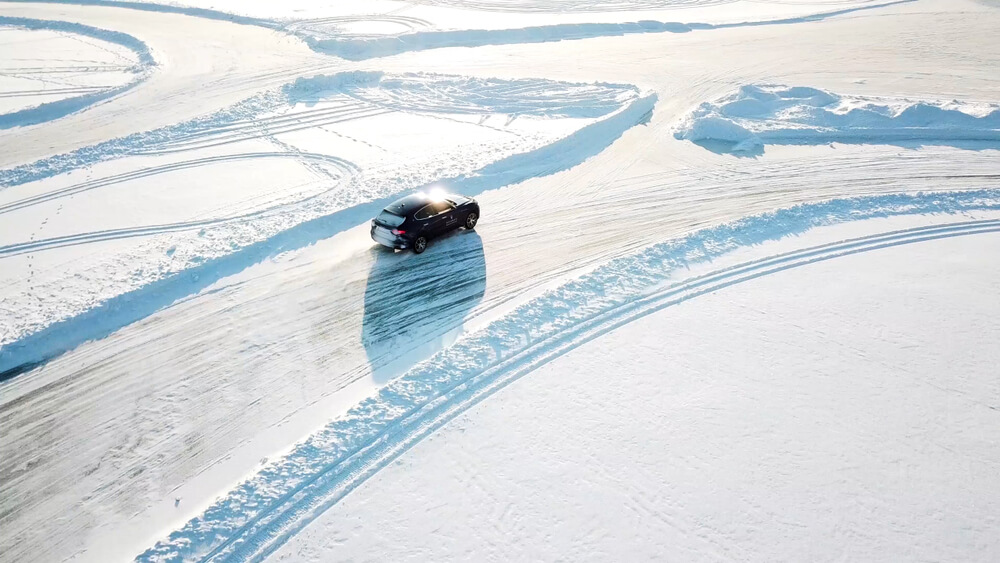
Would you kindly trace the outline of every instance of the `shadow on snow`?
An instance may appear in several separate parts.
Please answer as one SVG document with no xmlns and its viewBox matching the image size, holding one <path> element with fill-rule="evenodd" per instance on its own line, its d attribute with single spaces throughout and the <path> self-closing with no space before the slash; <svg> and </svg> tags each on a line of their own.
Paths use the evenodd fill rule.
<svg viewBox="0 0 1000 563">
<path fill-rule="evenodd" d="M 372 249 L 375 259 L 369 273 L 364 299 L 364 312 L 362 328 L 362 340 L 375 382 L 382 384 L 401 374 L 413 364 L 448 346 L 458 335 L 462 320 L 484 297 L 486 285 L 486 263 L 481 237 L 474 231 L 459 230 L 433 241 L 426 252 L 418 256 L 406 251 L 398 253 L 378 245 Z"/>
</svg>

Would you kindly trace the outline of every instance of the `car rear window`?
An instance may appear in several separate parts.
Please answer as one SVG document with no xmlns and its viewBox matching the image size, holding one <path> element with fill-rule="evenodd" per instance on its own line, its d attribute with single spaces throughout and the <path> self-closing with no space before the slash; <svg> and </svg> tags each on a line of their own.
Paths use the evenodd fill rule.
<svg viewBox="0 0 1000 563">
<path fill-rule="evenodd" d="M 384 210 L 377 216 L 377 222 L 390 227 L 397 227 L 403 224 L 405 218 L 385 210 Z"/>
</svg>

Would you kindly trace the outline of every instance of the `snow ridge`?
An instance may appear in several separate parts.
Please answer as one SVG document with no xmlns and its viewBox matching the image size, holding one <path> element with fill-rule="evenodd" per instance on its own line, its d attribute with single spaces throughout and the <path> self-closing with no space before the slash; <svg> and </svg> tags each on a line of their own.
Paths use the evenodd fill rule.
<svg viewBox="0 0 1000 563">
<path fill-rule="evenodd" d="M 230 122 L 256 118 L 284 103 L 280 92 L 275 91 L 254 96 L 235 105 L 204 117 L 182 123 L 106 141 L 67 153 L 55 155 L 33 162 L 6 169 L 0 169 L 0 189 L 23 184 L 117 158 L 138 154 L 171 141 Z"/>
<path fill-rule="evenodd" d="M 1000 189 L 961 192 L 863 197 L 800 205 L 703 230 L 612 261 L 589 274 L 542 295 L 417 366 L 296 447 L 289 455 L 265 468 L 160 543 L 138 556 L 139 561 L 210 560 L 259 561 L 339 500 L 424 437 L 502 387 L 592 338 L 654 311 L 733 284 L 797 266 L 879 248 L 947 237 L 1000 231 L 1000 220 L 972 221 L 909 229 L 809 248 L 733 266 L 678 283 L 668 283 L 672 275 L 690 264 L 707 261 L 743 246 L 774 240 L 819 226 L 877 217 L 1000 209 Z"/>
<path fill-rule="evenodd" d="M 451 113 L 496 111 L 513 115 L 528 115 L 554 117 L 602 117 L 634 101 L 642 93 L 632 85 L 600 83 L 591 84 L 571 83 L 542 80 L 501 80 L 412 73 L 388 76 L 378 71 L 356 71 L 302 78 L 275 90 L 256 95 L 230 107 L 201 118 L 104 142 L 0 171 L 0 189 L 27 183 L 113 159 L 140 154 L 155 154 L 171 146 L 236 122 L 250 122 L 283 107 L 309 101 L 321 94 L 337 91 L 380 106 L 396 110 Z M 414 101 L 418 96 L 405 96 L 404 90 L 426 97 L 419 104 Z M 522 98 L 528 85 L 535 94 L 531 100 Z M 546 97 L 545 91 L 558 91 L 563 97 Z M 577 90 L 571 97 L 565 97 L 569 87 Z M 432 99 L 442 104 L 455 104 L 439 106 L 428 102 Z M 434 91 L 426 87 L 434 81 Z M 479 95 L 480 88 L 489 96 Z"/>
<path fill-rule="evenodd" d="M 804 16 L 760 21 L 749 21 L 721 24 L 669 22 L 648 20 L 620 23 L 600 23 L 558 24 L 494 30 L 479 29 L 461 30 L 431 30 L 376 37 L 356 36 L 331 37 L 328 32 L 315 28 L 310 20 L 290 22 L 242 15 L 212 9 L 151 2 L 119 0 L 40 0 L 47 3 L 82 5 L 112 6 L 147 11 L 181 14 L 285 31 L 300 38 L 315 51 L 357 61 L 394 55 L 406 52 L 449 47 L 468 47 L 549 42 L 644 33 L 674 33 L 766 25 L 782 25 L 817 21 L 846 14 L 912 2 L 917 0 L 893 0 Z M 493 4 L 468 7 L 494 10 L 507 5 Z M 618 11 L 622 6 L 609 5 L 593 11 Z M 397 21 L 399 16 L 375 16 L 370 19 L 376 20 L 389 18 Z M 552 6 L 532 11 L 550 12 Z M 724 3 L 729 0 L 716 0 L 712 3 Z M 36 0 L 12 0 L 23 2 Z M 694 4 L 705 4 L 704 0 Z"/>
<path fill-rule="evenodd" d="M 493 30 L 482 29 L 421 31 L 378 37 L 329 37 L 327 33 L 312 34 L 309 29 L 291 25 L 285 28 L 303 39 L 313 50 L 356 61 L 389 56 L 412 51 L 451 47 L 477 47 L 481 46 L 537 43 L 651 33 L 676 33 L 768 25 L 783 25 L 816 21 L 865 10 L 876 9 L 911 2 L 916 0 L 894 0 L 877 4 L 860 6 L 806 16 L 759 21 L 750 21 L 722 24 L 670 22 L 648 20 L 620 23 L 594 23 L 560 24 Z"/>
<path fill-rule="evenodd" d="M 984 142 L 1000 143 L 1000 105 L 963 103 L 958 101 L 936 102 L 839 95 L 813 88 L 776 85 L 746 85 L 734 93 L 712 102 L 704 103 L 679 125 L 675 133 L 676 138 L 704 144 L 725 143 L 732 152 L 757 152 L 766 144 L 876 143 L 881 144 L 929 142 L 948 144 Z"/>
<path fill-rule="evenodd" d="M 139 39 L 121 32 L 102 29 L 71 22 L 0 16 L 0 26 L 9 26 L 29 30 L 49 30 L 80 35 L 119 45 L 133 51 L 138 57 L 138 64 L 132 71 L 136 77 L 126 84 L 93 93 L 41 104 L 37 106 L 6 114 L 0 115 L 0 129 L 29 126 L 53 120 L 81 110 L 98 102 L 112 98 L 132 88 L 147 78 L 150 71 L 156 64 L 147 45 Z M 0 186 L 9 185 L 0 178 Z"/>
</svg>

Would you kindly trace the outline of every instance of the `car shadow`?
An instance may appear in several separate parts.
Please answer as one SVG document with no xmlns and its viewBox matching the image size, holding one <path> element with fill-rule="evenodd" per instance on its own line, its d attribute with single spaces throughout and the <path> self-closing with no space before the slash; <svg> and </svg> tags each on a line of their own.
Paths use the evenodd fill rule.
<svg viewBox="0 0 1000 563">
<path fill-rule="evenodd" d="M 486 283 L 486 264 L 482 240 L 475 231 L 459 230 L 431 242 L 424 254 L 416 255 L 408 251 L 398 252 L 376 245 L 371 249 L 374 256 L 365 291 L 362 339 L 375 383 L 384 383 L 401 374 L 415 363 L 427 358 L 450 344 L 460 334 L 463 318 L 484 298 Z"/>
</svg>

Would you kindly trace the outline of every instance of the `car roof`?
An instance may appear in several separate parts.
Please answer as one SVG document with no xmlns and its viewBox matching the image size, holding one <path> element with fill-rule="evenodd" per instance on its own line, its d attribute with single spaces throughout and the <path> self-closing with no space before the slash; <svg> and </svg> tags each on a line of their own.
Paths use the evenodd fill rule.
<svg viewBox="0 0 1000 563">
<path fill-rule="evenodd" d="M 385 207 L 385 211 L 397 215 L 406 216 L 419 209 L 431 201 L 427 194 L 420 192 L 411 194 L 397 200 L 391 204 Z"/>
<path fill-rule="evenodd" d="M 450 201 L 457 205 L 464 201 L 469 200 L 466 197 L 450 193 L 446 193 L 434 198 L 423 192 L 417 192 L 399 199 L 383 209 L 384 211 L 401 216 L 408 216 L 429 203 L 443 199 Z"/>
</svg>

